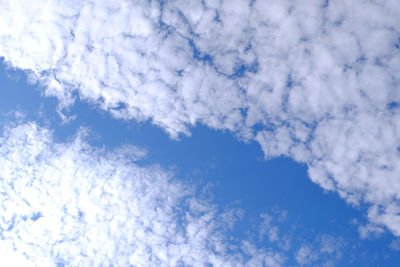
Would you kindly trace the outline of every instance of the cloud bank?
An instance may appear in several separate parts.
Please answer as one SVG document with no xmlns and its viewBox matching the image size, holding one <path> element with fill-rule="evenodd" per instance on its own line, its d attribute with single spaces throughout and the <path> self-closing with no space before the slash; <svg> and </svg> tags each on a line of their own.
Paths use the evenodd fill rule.
<svg viewBox="0 0 400 267">
<path fill-rule="evenodd" d="M 190 133 L 190 126 L 201 123 L 213 128 L 231 131 L 241 138 L 257 140 L 261 145 L 266 157 L 288 156 L 308 165 L 310 178 L 325 189 L 337 191 L 349 204 L 368 203 L 368 217 L 373 225 L 386 227 L 395 235 L 400 236 L 400 96 L 398 74 L 400 70 L 400 4 L 396 0 L 378 1 L 357 0 L 345 3 L 337 0 L 323 1 L 241 1 L 177 1 L 63 1 L 59 0 L 21 1 L 0 0 L 0 55 L 12 66 L 27 70 L 33 79 L 42 84 L 47 95 L 57 97 L 62 107 L 73 105 L 75 96 L 97 104 L 118 118 L 140 120 L 150 120 L 174 137 Z"/>
<path fill-rule="evenodd" d="M 279 266 L 283 261 L 283 257 L 280 253 L 257 248 L 253 244 L 253 250 L 245 251 L 240 242 L 234 243 L 229 237 L 229 233 L 238 217 L 233 209 L 225 213 L 218 212 L 215 206 L 200 197 L 195 197 L 193 189 L 174 179 L 170 174 L 156 166 L 140 167 L 133 163 L 137 155 L 123 153 L 124 149 L 115 151 L 106 151 L 90 147 L 83 139 L 84 131 L 68 143 L 53 143 L 51 132 L 32 123 L 27 123 L 6 128 L 0 140 L 0 245 L 2 262 L 8 266 L 101 266 L 106 265 L 129 266 L 203 266 L 207 264 L 218 266 L 232 266 L 246 264 L 249 260 L 270 266 Z"/>
<path fill-rule="evenodd" d="M 144 154 L 134 147 L 124 147 L 111 151 L 92 147 L 85 142 L 86 130 L 81 130 L 75 138 L 65 143 L 54 142 L 51 132 L 33 122 L 5 126 L 0 139 L 0 258 L 2 263 L 8 266 L 205 266 L 286 266 L 296 262 L 301 265 L 312 263 L 323 266 L 339 261 L 344 247 L 342 238 L 325 235 L 312 235 L 303 241 L 296 232 L 280 229 L 287 216 L 286 210 L 260 214 L 261 222 L 255 225 L 246 227 L 246 239 L 234 238 L 235 226 L 243 215 L 243 211 L 233 208 L 225 210 L 196 192 L 196 188 L 183 183 L 158 166 L 139 166 L 135 161 Z"/>
</svg>

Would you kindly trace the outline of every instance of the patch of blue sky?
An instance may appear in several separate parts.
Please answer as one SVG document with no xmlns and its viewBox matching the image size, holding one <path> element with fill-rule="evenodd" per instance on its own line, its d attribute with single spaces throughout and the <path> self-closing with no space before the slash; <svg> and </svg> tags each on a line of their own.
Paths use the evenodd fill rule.
<svg viewBox="0 0 400 267">
<path fill-rule="evenodd" d="M 57 102 L 55 98 L 47 97 L 43 97 L 38 86 L 27 82 L 28 79 L 26 73 L 22 72 L 23 71 L 13 69 L 5 65 L 4 61 L 0 57 L 0 113 L 3 118 L 0 122 L 2 126 L 4 122 L 4 119 L 17 112 L 22 112 L 26 120 L 32 120 L 34 119 L 40 122 L 44 123 L 44 121 L 55 123 L 59 120 L 59 116 L 54 112 L 57 106 Z"/>
<path fill-rule="evenodd" d="M 166 169 L 170 169 L 180 178 L 204 188 L 211 184 L 210 191 L 215 204 L 222 209 L 232 207 L 240 208 L 246 213 L 231 235 L 239 239 L 251 236 L 260 246 L 273 247 L 278 245 L 266 239 L 259 238 L 257 227 L 262 222 L 261 213 L 276 215 L 283 211 L 287 212 L 287 217 L 279 222 L 279 233 L 281 237 L 286 234 L 291 236 L 291 245 L 288 249 L 293 255 L 304 241 L 316 245 L 315 240 L 318 236 L 327 235 L 343 240 L 342 258 L 337 262 L 338 266 L 392 266 L 396 262 L 400 262 L 400 252 L 389 249 L 390 243 L 395 239 L 390 233 L 383 234 L 378 237 L 364 240 L 360 239 L 356 222 L 365 223 L 362 208 L 350 207 L 335 193 L 325 192 L 318 186 L 310 181 L 307 175 L 307 166 L 299 164 L 288 158 L 278 158 L 266 161 L 259 145 L 254 142 L 247 143 L 239 142 L 230 133 L 212 130 L 201 125 L 191 129 L 191 137 L 181 136 L 181 140 L 171 140 L 165 132 L 148 122 L 140 123 L 132 121 L 126 122 L 114 119 L 107 113 L 98 109 L 94 106 L 78 100 L 66 114 L 77 116 L 69 124 L 63 124 L 55 111 L 57 103 L 53 98 L 41 97 L 39 87 L 26 83 L 26 76 L 24 72 L 7 69 L 2 62 L 0 69 L 0 110 L 3 122 L 12 116 L 7 115 L 17 110 L 25 114 L 26 119 L 39 121 L 53 130 L 56 138 L 60 141 L 72 138 L 80 126 L 89 127 L 93 134 L 89 138 L 90 144 L 111 149 L 126 144 L 132 144 L 147 149 L 148 155 L 138 165 L 159 164 Z M 292 265 L 296 263 L 295 258 L 290 258 L 287 263 Z"/>
</svg>

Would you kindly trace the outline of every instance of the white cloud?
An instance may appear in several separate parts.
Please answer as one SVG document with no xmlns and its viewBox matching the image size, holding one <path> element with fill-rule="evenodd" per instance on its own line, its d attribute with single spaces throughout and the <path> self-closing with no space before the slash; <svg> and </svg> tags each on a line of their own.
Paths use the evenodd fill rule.
<svg viewBox="0 0 400 267">
<path fill-rule="evenodd" d="M 398 227 L 400 192 L 399 168 L 400 124 L 399 108 L 400 28 L 398 21 L 400 6 L 395 0 L 378 3 L 360 0 L 343 3 L 339 1 L 266 1 L 191 1 L 190 5 L 181 1 L 112 1 L 13 1 L 1 0 L 0 5 L 0 55 L 13 66 L 28 70 L 33 78 L 43 84 L 47 95 L 56 96 L 64 107 L 73 104 L 73 91 L 79 91 L 80 97 L 98 104 L 118 118 L 142 120 L 150 119 L 174 137 L 182 133 L 189 134 L 191 125 L 202 123 L 214 128 L 230 130 L 242 138 L 255 138 L 261 145 L 267 158 L 284 155 L 309 165 L 309 177 L 324 188 L 336 191 L 350 203 L 366 202 L 372 206 L 368 216 L 373 223 L 385 226 L 396 235 L 400 235 Z"/>
<path fill-rule="evenodd" d="M 267 236 L 269 241 L 271 242 L 275 242 L 280 241 L 280 243 L 285 243 L 286 241 L 285 239 L 280 237 L 279 235 L 279 231 L 278 227 L 272 224 L 271 223 L 272 218 L 269 214 L 264 213 L 260 215 L 263 221 L 262 222 L 259 228 L 259 237 L 262 241 L 266 235 Z M 284 247 L 284 244 L 280 244 L 281 247 Z"/>
<path fill-rule="evenodd" d="M 189 186 L 157 166 L 139 166 L 135 161 L 144 155 L 144 151 L 133 146 L 125 146 L 112 151 L 92 147 L 85 142 L 88 131 L 83 129 L 70 141 L 63 143 L 54 142 L 50 131 L 32 122 L 19 122 L 5 127 L 0 139 L 0 261 L 8 266 L 98 266 L 109 265 L 128 266 L 177 266 L 181 265 L 202 266 L 209 264 L 216 266 L 286 266 L 288 261 L 296 259 L 299 263 L 311 262 L 323 264 L 340 260 L 342 247 L 340 238 L 327 235 L 313 234 L 304 240 L 299 237 L 295 226 L 281 228 L 283 221 L 287 220 L 288 214 L 286 210 L 275 209 L 269 214 L 260 214 L 261 222 L 253 230 L 249 225 L 244 240 L 234 237 L 236 223 L 243 217 L 244 210 L 232 208 L 225 211 L 198 193 L 194 185 Z"/>
<path fill-rule="evenodd" d="M 342 238 L 337 238 L 327 235 L 322 235 L 317 237 L 313 244 L 309 244 L 305 243 L 300 246 L 295 255 L 295 259 L 297 263 L 301 266 L 337 266 L 337 261 L 341 259 L 343 246 L 344 246 Z"/>
<path fill-rule="evenodd" d="M 335 235 L 331 235 L 319 233 L 303 231 L 301 225 L 294 224 L 286 222 L 283 228 L 282 223 L 286 218 L 288 213 L 284 210 L 274 209 L 271 214 L 263 213 L 260 216 L 262 220 L 258 226 L 258 230 L 257 232 L 259 240 L 268 240 L 268 244 L 272 244 L 277 247 L 276 251 L 281 251 L 281 256 L 285 256 L 282 259 L 294 262 L 301 266 L 337 266 L 342 259 L 343 250 L 344 251 L 349 248 L 342 237 Z M 293 263 L 289 263 L 285 261 L 283 265 L 293 265 Z M 351 243 L 348 239 L 347 243 Z"/>
<path fill-rule="evenodd" d="M 84 140 L 85 131 L 81 131 L 72 141 L 65 143 L 57 143 L 53 141 L 51 132 L 31 122 L 6 127 L 0 139 L 0 261 L 8 266 L 54 266 L 58 264 L 72 266 L 98 266 L 109 265 L 128 266 L 175 266 L 180 265 L 203 266 L 210 263 L 216 266 L 239 266 L 255 262 L 264 263 L 268 266 L 282 266 L 284 259 L 282 252 L 257 247 L 250 241 L 235 241 L 230 234 L 241 212 L 231 209 L 224 213 L 218 212 L 215 205 L 200 196 L 195 197 L 195 189 L 184 184 L 157 166 L 140 167 L 133 162 L 143 155 L 143 151 L 134 147 L 126 147 L 113 151 L 90 147 Z"/>
<path fill-rule="evenodd" d="M 306 246 L 302 246 L 298 251 L 296 255 L 296 260 L 298 264 L 302 266 L 310 263 L 316 260 L 317 259 L 317 255 L 313 253 L 312 249 L 310 247 Z"/>
</svg>

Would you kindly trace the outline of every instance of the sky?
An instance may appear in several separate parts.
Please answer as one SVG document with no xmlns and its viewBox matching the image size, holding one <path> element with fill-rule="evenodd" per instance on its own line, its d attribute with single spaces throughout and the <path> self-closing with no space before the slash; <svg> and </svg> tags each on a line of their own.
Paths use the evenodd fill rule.
<svg viewBox="0 0 400 267">
<path fill-rule="evenodd" d="M 2 0 L 0 4 L 0 260 L 10 266 L 373 266 L 395 266 L 400 265 L 400 61 L 400 4 L 396 1 L 274 1 L 270 0 L 190 1 L 65 1 L 61 0 L 13 1 Z"/>
</svg>

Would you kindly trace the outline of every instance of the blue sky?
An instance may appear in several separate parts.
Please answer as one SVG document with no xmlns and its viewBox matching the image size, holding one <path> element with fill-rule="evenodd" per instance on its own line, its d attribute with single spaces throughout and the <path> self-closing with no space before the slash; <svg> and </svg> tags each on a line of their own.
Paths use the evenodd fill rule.
<svg viewBox="0 0 400 267">
<path fill-rule="evenodd" d="M 400 261 L 400 102 L 399 85 L 400 47 L 399 6 L 396 1 L 373 3 L 360 0 L 344 4 L 338 1 L 222 1 L 193 0 L 189 3 L 179 0 L 157 1 L 66 1 L 44 0 L 33 2 L 23 0 L 0 2 L 0 199 L 0 261 L 12 266 L 328 266 L 396 266 Z"/>
</svg>

